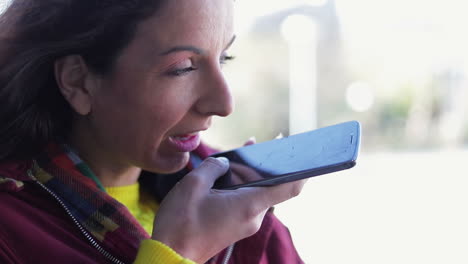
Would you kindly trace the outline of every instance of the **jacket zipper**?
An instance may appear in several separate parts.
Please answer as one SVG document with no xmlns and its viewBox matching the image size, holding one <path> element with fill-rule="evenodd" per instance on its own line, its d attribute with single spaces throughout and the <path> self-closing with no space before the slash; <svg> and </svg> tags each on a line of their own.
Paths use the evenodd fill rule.
<svg viewBox="0 0 468 264">
<path fill-rule="evenodd" d="M 61 199 L 52 191 L 40 182 L 37 179 L 33 174 L 31 170 L 27 171 L 29 177 L 30 177 L 40 186 L 54 198 L 61 206 L 66 212 L 80 231 L 86 238 L 91 244 L 92 246 L 98 250 L 98 252 L 108 259 L 112 262 L 118 264 L 123 264 L 125 263 L 121 261 L 112 255 L 98 244 L 98 243 L 84 228 L 78 221 Z"/>
<path fill-rule="evenodd" d="M 222 264 L 227 264 L 232 255 L 234 248 L 235 244 L 232 244 L 232 245 L 228 247 L 226 254 L 222 262 Z"/>
</svg>

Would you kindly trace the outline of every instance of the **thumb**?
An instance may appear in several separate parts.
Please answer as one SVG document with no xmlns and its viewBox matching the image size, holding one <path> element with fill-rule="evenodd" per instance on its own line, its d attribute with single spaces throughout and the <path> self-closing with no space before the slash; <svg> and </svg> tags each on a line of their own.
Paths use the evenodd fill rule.
<svg viewBox="0 0 468 264">
<path fill-rule="evenodd" d="M 209 157 L 203 161 L 200 166 L 193 170 L 188 174 L 184 178 L 184 183 L 189 184 L 192 188 L 199 189 L 203 189 L 207 190 L 211 189 L 216 179 L 223 175 L 228 171 L 229 167 L 229 160 L 224 157 L 219 157 L 215 158 Z"/>
</svg>

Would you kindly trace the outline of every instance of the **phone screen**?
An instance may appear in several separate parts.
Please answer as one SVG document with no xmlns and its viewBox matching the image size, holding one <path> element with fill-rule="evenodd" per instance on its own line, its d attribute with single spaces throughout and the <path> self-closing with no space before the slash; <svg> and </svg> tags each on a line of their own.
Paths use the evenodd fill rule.
<svg viewBox="0 0 468 264">
<path fill-rule="evenodd" d="M 351 121 L 287 137 L 244 147 L 233 150 L 212 155 L 214 157 L 224 156 L 230 160 L 230 170 L 215 182 L 214 189 L 233 189 L 250 186 L 268 186 L 347 169 L 355 166 L 360 144 L 360 124 L 356 121 Z"/>
</svg>

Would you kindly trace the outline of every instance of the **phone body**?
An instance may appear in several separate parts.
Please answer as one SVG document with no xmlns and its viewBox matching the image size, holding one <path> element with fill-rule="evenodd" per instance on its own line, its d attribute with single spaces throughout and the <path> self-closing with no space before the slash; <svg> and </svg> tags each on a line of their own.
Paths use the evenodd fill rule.
<svg viewBox="0 0 468 264">
<path fill-rule="evenodd" d="M 270 186 L 347 169 L 354 167 L 359 153 L 361 133 L 360 123 L 356 121 L 350 121 L 303 133 L 247 146 L 228 151 L 215 154 L 211 157 L 227 157 L 230 162 L 230 170 L 215 182 L 213 189 L 235 189 L 243 187 L 262 186 Z"/>
</svg>

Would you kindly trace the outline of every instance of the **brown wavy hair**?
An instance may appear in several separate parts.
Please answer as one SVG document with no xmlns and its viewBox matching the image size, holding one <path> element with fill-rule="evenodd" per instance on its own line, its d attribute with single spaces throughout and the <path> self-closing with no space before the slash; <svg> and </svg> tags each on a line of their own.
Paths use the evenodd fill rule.
<svg viewBox="0 0 468 264">
<path fill-rule="evenodd" d="M 98 74 L 106 74 L 112 71 L 115 60 L 123 49 L 132 39 L 139 23 L 153 14 L 160 8 L 164 0 L 13 0 L 0 17 L 0 160 L 8 159 L 31 158 L 50 141 L 64 139 L 69 134 L 73 117 L 72 110 L 59 91 L 54 74 L 54 62 L 65 55 L 81 55 L 91 70 Z"/>
</svg>

